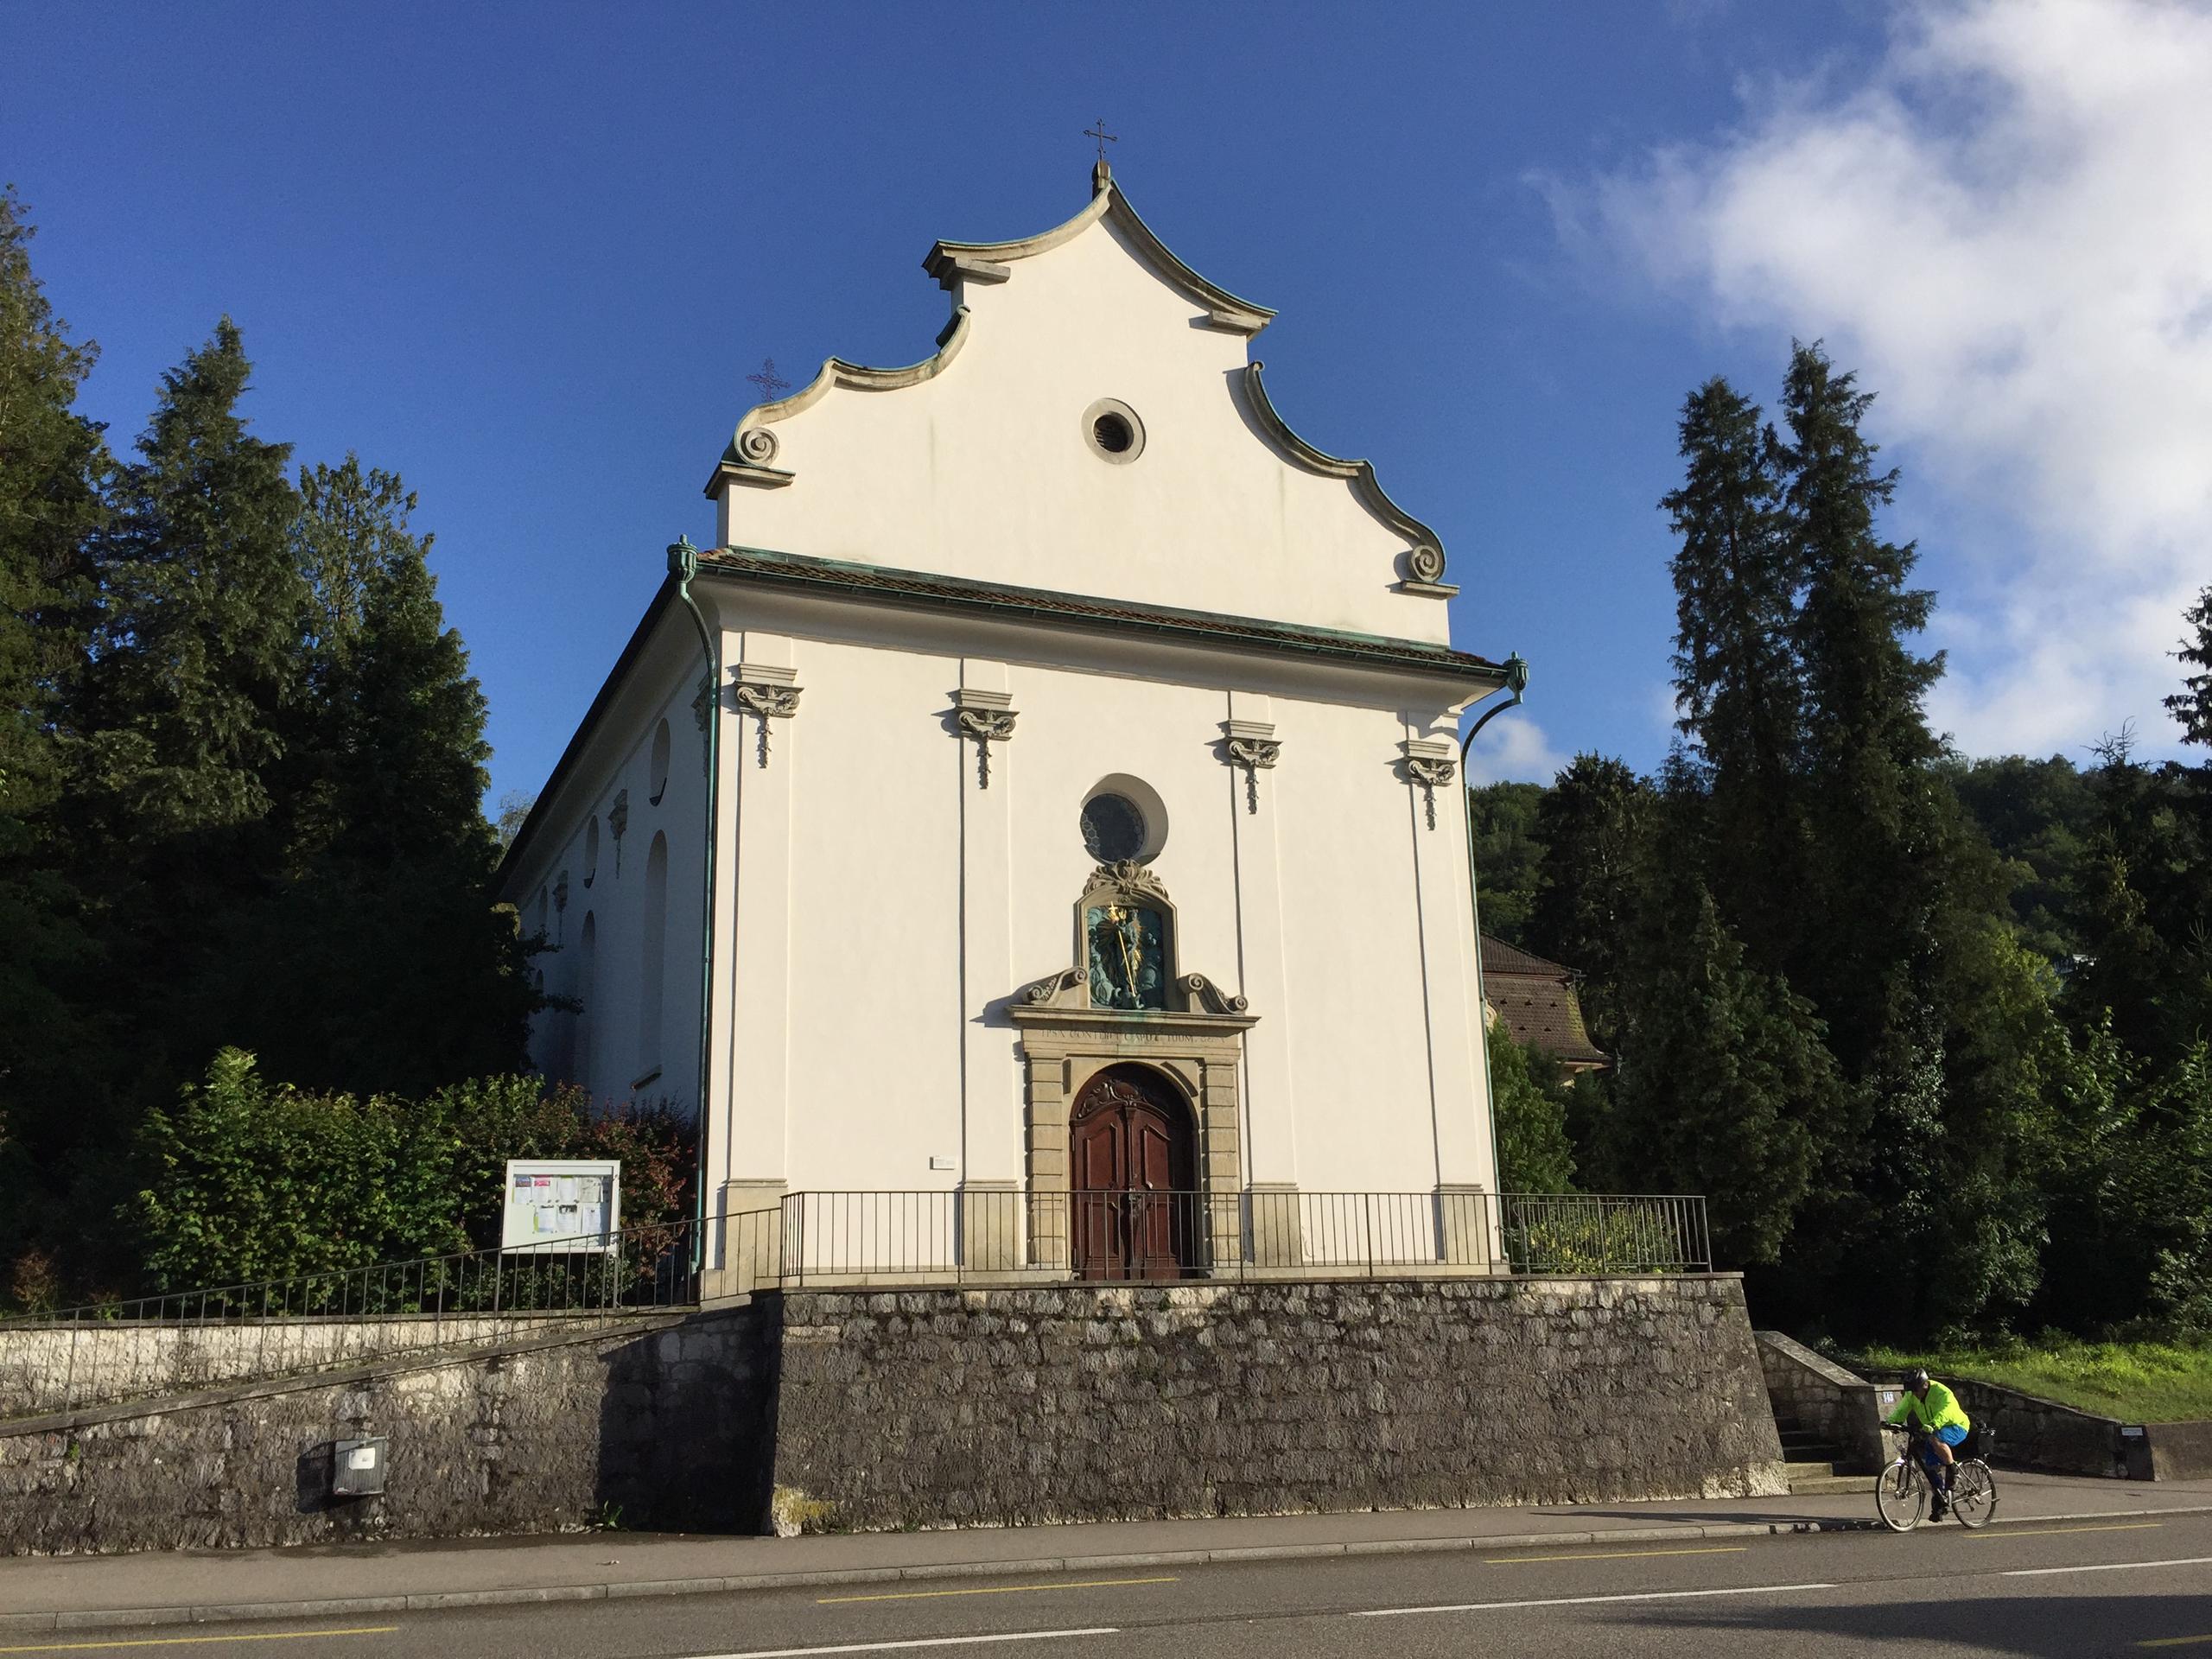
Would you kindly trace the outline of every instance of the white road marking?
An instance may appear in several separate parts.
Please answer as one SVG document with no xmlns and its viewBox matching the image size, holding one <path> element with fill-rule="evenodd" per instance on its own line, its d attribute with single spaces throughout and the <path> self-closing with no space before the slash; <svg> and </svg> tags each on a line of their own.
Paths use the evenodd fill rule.
<svg viewBox="0 0 2212 1659">
<path fill-rule="evenodd" d="M 899 1640 L 755 1650 L 711 1656 L 701 1656 L 699 1659 L 806 1659 L 809 1656 L 848 1654 L 1119 1634 L 1117 1627 L 1090 1627 L 1008 1633 Z"/>
<path fill-rule="evenodd" d="M 1743 1595 L 1773 1594 L 1837 1588 L 1834 1583 L 1819 1582 L 1789 1585 L 1743 1586 L 1735 1588 L 1696 1590 L 1415 1606 L 1356 1611 L 1350 1617 L 1383 1617 L 1412 1614 L 1458 1612 Z"/>
<path fill-rule="evenodd" d="M 2212 1564 L 2212 1556 L 2171 1560 L 2006 1570 L 2000 1576 L 2040 1576 L 2078 1573 L 2176 1567 L 2186 1565 Z"/>
</svg>

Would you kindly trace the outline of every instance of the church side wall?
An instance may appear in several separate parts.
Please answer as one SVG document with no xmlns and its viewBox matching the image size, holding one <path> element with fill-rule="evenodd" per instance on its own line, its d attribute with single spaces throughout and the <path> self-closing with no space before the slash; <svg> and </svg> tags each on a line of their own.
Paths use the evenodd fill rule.
<svg viewBox="0 0 2212 1659">
<path fill-rule="evenodd" d="M 549 894 L 543 927 L 553 947 L 537 959 L 547 992 L 582 1001 L 582 1013 L 545 1009 L 532 1025 L 531 1060 L 551 1080 L 576 1082 L 599 1103 L 665 1098 L 688 1112 L 696 1103 L 705 741 L 691 704 L 698 691 L 699 662 L 681 653 L 681 639 L 639 666 L 628 695 L 602 722 L 585 760 L 567 780 L 528 868 L 512 884 L 527 930 L 539 926 L 538 893 Z M 665 836 L 665 886 L 658 929 L 646 914 L 655 836 Z M 652 966 L 645 959 L 649 942 L 657 942 L 660 1017 L 654 1033 L 642 1029 Z M 656 733 L 665 720 L 669 736 L 665 786 L 657 804 Z M 622 835 L 613 833 L 616 801 L 627 793 Z M 566 909 L 549 902 L 566 874 Z M 633 1089 L 633 1082 L 657 1070 L 659 1076 Z"/>
</svg>

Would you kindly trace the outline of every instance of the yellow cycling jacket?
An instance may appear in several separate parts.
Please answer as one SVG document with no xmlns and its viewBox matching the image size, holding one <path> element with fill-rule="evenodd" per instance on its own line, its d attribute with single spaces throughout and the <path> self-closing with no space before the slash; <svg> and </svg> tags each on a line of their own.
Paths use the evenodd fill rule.
<svg viewBox="0 0 2212 1659">
<path fill-rule="evenodd" d="M 1950 1427 L 1969 1428 L 1972 1422 L 1951 1389 L 1939 1381 L 1930 1380 L 1925 1401 L 1907 1391 L 1886 1421 L 1908 1425 L 1916 1421 L 1921 1426 L 1932 1429 Z"/>
</svg>

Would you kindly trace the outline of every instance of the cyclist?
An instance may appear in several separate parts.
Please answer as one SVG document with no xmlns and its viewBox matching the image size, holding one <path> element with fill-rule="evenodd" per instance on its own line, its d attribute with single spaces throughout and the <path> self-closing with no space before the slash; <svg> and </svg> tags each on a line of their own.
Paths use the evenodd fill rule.
<svg viewBox="0 0 2212 1659">
<path fill-rule="evenodd" d="M 1953 1391 L 1939 1382 L 1933 1381 L 1924 1369 L 1916 1369 L 1905 1378 L 1905 1392 L 1886 1421 L 1926 1431 L 1926 1438 L 1922 1443 L 1923 1459 L 1934 1491 L 1930 1519 L 1940 1520 L 1948 1510 L 1955 1466 L 1954 1449 L 1965 1442 L 1972 1423 Z"/>
</svg>

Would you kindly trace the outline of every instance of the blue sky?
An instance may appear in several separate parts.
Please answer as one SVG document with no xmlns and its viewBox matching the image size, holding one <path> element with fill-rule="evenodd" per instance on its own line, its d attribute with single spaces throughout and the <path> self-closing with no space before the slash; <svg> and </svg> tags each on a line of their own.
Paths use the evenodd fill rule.
<svg viewBox="0 0 2212 1659">
<path fill-rule="evenodd" d="M 307 461 L 357 452 L 417 490 L 445 603 L 491 698 L 494 794 L 541 783 L 659 578 L 667 541 L 713 531 L 701 486 L 769 356 L 799 383 L 824 356 L 901 364 L 926 354 L 945 302 L 918 264 L 931 239 L 1016 237 L 1058 223 L 1086 199 L 1090 122 L 1105 115 L 1117 177 L 1157 232 L 1206 276 L 1281 313 L 1258 346 L 1285 417 L 1323 448 L 1373 457 L 1386 488 L 1445 537 L 1459 644 L 1535 665 L 1529 708 L 1491 724 L 1491 775 L 1538 776 L 1580 748 L 1654 763 L 1666 746 L 1672 605 L 1658 497 L 1675 478 L 1673 415 L 1686 390 L 1716 372 L 1770 399 L 1792 336 L 1821 337 L 1882 396 L 1873 427 L 1908 475 L 1891 529 L 1922 537 L 1954 671 L 1935 711 L 1966 748 L 2074 752 L 2131 717 L 2162 753 L 2181 600 L 2212 575 L 2212 15 L 2129 0 L 2056 0 L 1912 10 L 1636 3 L 1568 6 L 759 6 L 0 7 L 0 163 L 40 225 L 34 259 L 62 315 L 103 349 L 85 404 L 123 446 L 143 426 L 159 374 L 232 314 L 257 365 L 251 417 Z"/>
</svg>

